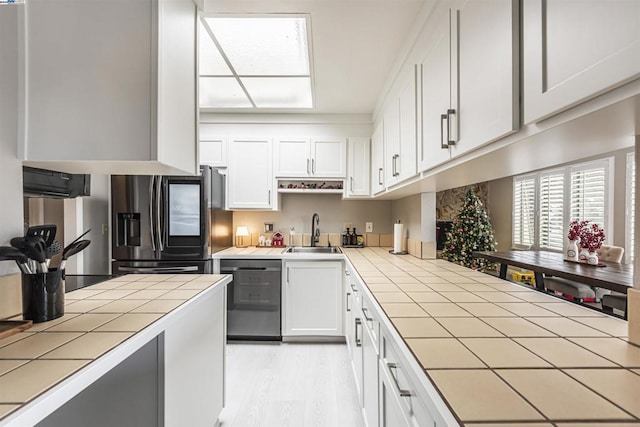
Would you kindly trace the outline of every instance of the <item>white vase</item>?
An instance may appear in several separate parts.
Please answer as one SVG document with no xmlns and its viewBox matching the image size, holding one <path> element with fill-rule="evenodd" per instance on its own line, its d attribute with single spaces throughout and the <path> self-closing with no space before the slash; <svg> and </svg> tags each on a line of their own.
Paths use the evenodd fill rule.
<svg viewBox="0 0 640 427">
<path fill-rule="evenodd" d="M 581 250 L 579 254 L 579 262 L 587 263 L 589 252 L 587 248 L 581 248 Z"/>
<path fill-rule="evenodd" d="M 566 248 L 565 253 L 565 258 L 566 260 L 578 262 L 579 260 L 579 249 L 577 240 L 569 240 L 569 242 Z"/>
<path fill-rule="evenodd" d="M 596 251 L 592 251 L 594 252 L 588 252 L 587 263 L 591 265 L 598 265 L 599 261 L 599 259 L 598 255 Z"/>
</svg>

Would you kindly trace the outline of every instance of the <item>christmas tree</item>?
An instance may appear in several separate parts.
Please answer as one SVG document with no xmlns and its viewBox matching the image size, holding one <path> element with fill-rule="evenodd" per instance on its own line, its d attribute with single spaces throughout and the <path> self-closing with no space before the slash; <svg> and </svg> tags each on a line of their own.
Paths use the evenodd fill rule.
<svg viewBox="0 0 640 427">
<path fill-rule="evenodd" d="M 446 260 L 477 270 L 495 269 L 495 264 L 484 259 L 473 257 L 473 251 L 495 251 L 496 243 L 494 239 L 493 230 L 486 211 L 481 201 L 470 188 L 466 194 L 463 207 L 447 233 L 441 257 Z"/>
</svg>

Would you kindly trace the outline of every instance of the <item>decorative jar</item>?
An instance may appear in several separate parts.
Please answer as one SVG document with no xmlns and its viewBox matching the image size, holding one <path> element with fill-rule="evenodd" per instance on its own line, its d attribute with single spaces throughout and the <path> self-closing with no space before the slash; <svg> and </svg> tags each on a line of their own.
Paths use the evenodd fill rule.
<svg viewBox="0 0 640 427">
<path fill-rule="evenodd" d="M 575 240 L 569 240 L 569 242 L 566 248 L 565 253 L 565 259 L 569 261 L 579 262 L 579 253 L 578 240 L 574 239 Z"/>
</svg>

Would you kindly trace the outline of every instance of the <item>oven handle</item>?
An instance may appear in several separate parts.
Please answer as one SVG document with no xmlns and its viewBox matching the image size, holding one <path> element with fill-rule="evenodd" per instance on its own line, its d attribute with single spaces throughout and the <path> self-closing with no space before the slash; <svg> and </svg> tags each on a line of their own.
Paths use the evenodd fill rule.
<svg viewBox="0 0 640 427">
<path fill-rule="evenodd" d="M 257 271 L 261 272 L 268 271 L 282 271 L 281 268 L 271 267 L 225 267 L 220 269 L 221 274 L 231 274 L 238 271 Z"/>
<path fill-rule="evenodd" d="M 122 266 L 117 268 L 120 271 L 135 273 L 153 273 L 182 272 L 189 272 L 198 271 L 199 267 L 197 266 L 175 267 L 130 267 Z"/>
</svg>

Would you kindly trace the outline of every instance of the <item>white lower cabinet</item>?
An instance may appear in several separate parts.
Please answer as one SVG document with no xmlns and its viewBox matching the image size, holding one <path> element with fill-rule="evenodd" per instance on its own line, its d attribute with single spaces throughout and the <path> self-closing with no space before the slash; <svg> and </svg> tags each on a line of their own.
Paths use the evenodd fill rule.
<svg viewBox="0 0 640 427">
<path fill-rule="evenodd" d="M 362 361 L 362 381 L 364 386 L 362 390 L 363 413 L 367 427 L 378 427 L 378 410 L 379 389 L 378 386 L 378 362 L 377 331 L 376 333 L 377 321 L 373 316 L 374 315 L 367 313 L 364 300 L 363 306 Z"/>
<path fill-rule="evenodd" d="M 342 261 L 286 261 L 284 265 L 284 284 L 282 337 L 309 336 L 344 336 L 343 325 L 343 318 Z"/>
<path fill-rule="evenodd" d="M 402 398 L 399 393 L 392 377 L 388 367 L 383 360 L 380 360 L 379 369 L 380 374 L 379 391 L 379 414 L 381 427 L 407 427 L 411 426 L 410 422 L 407 418 L 400 400 Z"/>
</svg>

